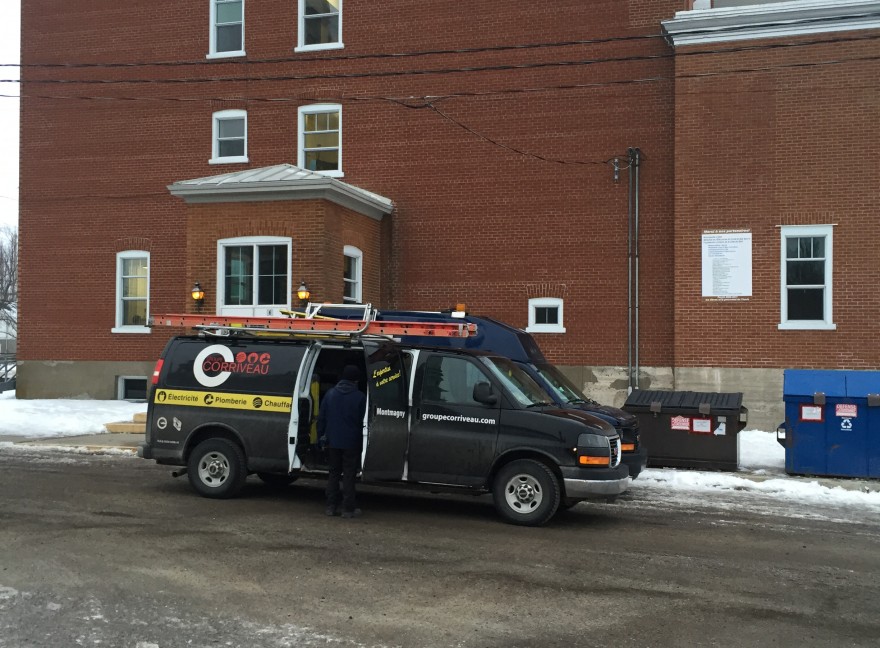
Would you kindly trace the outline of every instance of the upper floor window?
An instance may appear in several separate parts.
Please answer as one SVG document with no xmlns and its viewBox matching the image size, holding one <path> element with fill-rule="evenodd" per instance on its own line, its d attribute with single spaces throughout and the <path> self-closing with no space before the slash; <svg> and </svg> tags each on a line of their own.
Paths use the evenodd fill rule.
<svg viewBox="0 0 880 648">
<path fill-rule="evenodd" d="M 342 106 L 338 104 L 317 104 L 299 107 L 299 136 L 298 167 L 336 177 L 342 177 L 341 115 Z"/>
<path fill-rule="evenodd" d="M 213 113 L 212 140 L 213 139 L 211 164 L 248 162 L 247 151 L 247 113 L 243 110 L 226 110 Z"/>
<path fill-rule="evenodd" d="M 832 316 L 832 255 L 833 227 L 829 225 L 816 226 L 782 226 L 781 231 L 781 310 L 780 329 L 836 329 Z"/>
<path fill-rule="evenodd" d="M 147 320 L 149 313 L 149 252 L 136 250 L 117 252 L 116 259 L 116 312 L 115 325 L 111 332 L 122 333 L 148 333 Z"/>
<path fill-rule="evenodd" d="M 342 48 L 342 0 L 298 0 L 298 45 L 295 51 L 301 51 Z"/>
<path fill-rule="evenodd" d="M 218 312 L 227 315 L 256 316 L 268 316 L 277 315 L 277 309 L 290 308 L 291 239 L 287 237 L 241 237 L 218 241 Z"/>
<path fill-rule="evenodd" d="M 362 260 L 363 254 L 361 250 L 352 246 L 346 245 L 344 248 L 344 283 L 343 302 L 361 303 L 362 299 Z"/>
<path fill-rule="evenodd" d="M 566 330 L 563 325 L 563 300 L 558 298 L 533 298 L 529 300 L 529 324 L 525 331 L 532 332 L 557 333 L 564 333 Z"/>
<path fill-rule="evenodd" d="M 214 58 L 245 55 L 244 46 L 244 0 L 210 0 L 210 50 L 208 58 Z"/>
</svg>

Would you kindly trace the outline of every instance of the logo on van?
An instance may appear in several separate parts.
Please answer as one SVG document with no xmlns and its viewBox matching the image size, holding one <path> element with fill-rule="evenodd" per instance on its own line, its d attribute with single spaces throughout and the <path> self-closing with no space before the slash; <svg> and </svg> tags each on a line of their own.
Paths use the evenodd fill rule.
<svg viewBox="0 0 880 648">
<path fill-rule="evenodd" d="M 256 374 L 267 375 L 271 358 L 270 353 L 242 352 L 235 354 L 227 347 L 223 345 L 211 345 L 202 350 L 195 359 L 193 366 L 194 376 L 199 383 L 206 387 L 217 387 L 223 384 L 233 373 Z"/>
</svg>

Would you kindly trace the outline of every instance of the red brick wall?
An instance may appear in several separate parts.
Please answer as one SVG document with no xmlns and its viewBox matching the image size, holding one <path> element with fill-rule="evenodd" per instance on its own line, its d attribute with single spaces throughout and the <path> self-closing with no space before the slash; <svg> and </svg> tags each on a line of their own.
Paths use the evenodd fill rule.
<svg viewBox="0 0 880 648">
<path fill-rule="evenodd" d="M 113 336 L 115 254 L 119 238 L 136 237 L 151 241 L 151 307 L 154 312 L 183 310 L 193 279 L 214 276 L 215 242 L 197 239 L 194 222 L 214 233 L 236 230 L 251 235 L 293 230 L 282 203 L 187 208 L 165 188 L 174 181 L 296 161 L 298 105 L 321 99 L 343 102 L 344 181 L 393 199 L 396 211 L 367 236 L 364 249 L 365 299 L 400 308 L 444 308 L 462 300 L 474 311 L 525 326 L 528 300 L 542 283 L 564 287 L 567 334 L 541 337 L 544 351 L 561 365 L 626 363 L 626 282 L 627 174 L 614 185 L 608 160 L 637 145 L 647 157 L 642 168 L 642 364 L 669 365 L 673 360 L 673 86 L 670 80 L 621 85 L 620 80 L 671 77 L 675 66 L 656 22 L 680 8 L 680 2 L 562 0 L 538 5 L 512 0 L 468 4 L 468 11 L 451 11 L 448 0 L 409 0 L 389 11 L 380 3 L 347 3 L 344 20 L 345 50 L 295 55 L 296 27 L 294 0 L 246 2 L 246 58 L 208 65 L 208 2 L 178 3 L 33 0 L 23 10 L 23 63 L 193 61 L 200 65 L 83 69 L 23 69 L 21 199 L 22 283 L 21 359 L 146 359 L 154 357 L 164 342 L 155 335 Z M 298 266 L 306 256 L 294 252 L 293 282 L 305 278 L 314 289 L 341 292 L 341 246 L 357 239 L 342 212 L 328 206 L 322 234 L 313 214 L 299 213 L 303 228 L 289 235 L 313 249 L 312 265 Z M 232 107 L 248 109 L 248 165 L 211 165 L 211 112 Z M 326 57 L 641 35 L 655 38 L 590 45 L 406 57 L 321 60 Z M 444 118 L 420 100 L 393 102 L 369 97 L 440 97 L 432 105 L 474 131 L 505 146 L 571 164 L 547 162 L 495 145 Z M 636 55 L 658 55 L 654 60 L 583 65 L 540 65 Z M 265 81 L 268 76 L 373 74 L 382 70 L 402 75 Z M 153 80 L 120 85 L 48 84 L 39 80 Z M 155 84 L 160 79 L 200 79 L 243 75 L 248 81 Z M 486 71 L 415 74 L 409 72 L 487 66 L 520 66 Z M 49 99 L 45 96 L 130 98 L 136 100 Z M 265 58 L 288 58 L 289 62 L 253 63 Z M 381 267 L 378 236 L 386 247 Z"/>
<path fill-rule="evenodd" d="M 676 75 L 718 74 L 701 78 L 683 78 L 676 83 L 675 366 L 880 368 L 880 318 L 880 267 L 876 251 L 880 233 L 880 194 L 877 190 L 880 111 L 880 90 L 877 85 L 880 45 L 875 36 L 873 40 L 710 56 L 679 56 Z M 833 317 L 838 329 L 827 331 L 780 330 L 780 224 L 834 224 L 833 259 Z M 704 229 L 751 228 L 753 240 L 753 293 L 749 301 L 726 303 L 707 301 L 701 297 L 701 234 Z M 854 61 L 811 67 L 783 67 L 791 64 L 874 57 L 873 61 Z M 764 67 L 778 68 L 771 71 L 726 73 Z"/>
</svg>

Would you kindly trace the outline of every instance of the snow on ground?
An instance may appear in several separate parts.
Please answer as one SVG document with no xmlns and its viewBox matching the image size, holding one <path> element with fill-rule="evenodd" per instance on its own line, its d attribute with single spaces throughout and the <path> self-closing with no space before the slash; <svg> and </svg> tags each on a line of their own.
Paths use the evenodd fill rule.
<svg viewBox="0 0 880 648">
<path fill-rule="evenodd" d="M 20 400 L 16 399 L 14 390 L 0 393 L 0 436 L 19 436 L 25 438 L 38 438 L 72 436 L 105 433 L 104 423 L 131 421 L 134 413 L 146 411 L 146 404 L 123 401 L 107 401 L 60 399 Z"/>
<path fill-rule="evenodd" d="M 845 484 L 845 480 L 816 480 L 790 477 L 784 473 L 785 451 L 777 442 L 775 433 L 758 430 L 744 430 L 738 434 L 740 470 L 738 474 L 689 470 L 647 469 L 632 483 L 632 491 L 654 491 L 656 495 L 666 497 L 671 493 L 678 497 L 699 499 L 708 495 L 731 494 L 737 493 L 820 506 L 839 507 L 868 507 L 880 516 L 880 492 L 863 492 L 848 482 L 846 489 L 834 483 Z M 74 400 L 17 400 L 14 392 L 0 393 L 0 435 L 27 438 L 61 437 L 105 433 L 104 423 L 130 420 L 135 413 L 146 411 L 146 404 L 120 401 Z"/>
</svg>

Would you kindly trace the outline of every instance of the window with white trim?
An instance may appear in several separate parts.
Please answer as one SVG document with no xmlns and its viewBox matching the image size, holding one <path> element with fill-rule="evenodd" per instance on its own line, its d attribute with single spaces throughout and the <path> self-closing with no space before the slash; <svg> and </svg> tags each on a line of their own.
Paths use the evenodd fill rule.
<svg viewBox="0 0 880 648">
<path fill-rule="evenodd" d="M 147 327 L 149 312 L 149 252 L 136 250 L 117 252 L 116 259 L 116 312 L 115 325 L 111 332 L 118 333 L 149 333 L 151 329 Z"/>
<path fill-rule="evenodd" d="M 210 164 L 239 163 L 248 162 L 247 151 L 247 113 L 243 110 L 226 110 L 213 113 L 212 120 L 212 157 L 209 161 Z"/>
<path fill-rule="evenodd" d="M 559 298 L 533 298 L 529 300 L 529 321 L 526 331 L 540 333 L 564 333 L 566 330 L 563 325 L 563 300 Z"/>
<path fill-rule="evenodd" d="M 131 401 L 145 401 L 147 397 L 147 386 L 148 384 L 146 376 L 119 376 L 117 380 L 117 399 Z"/>
<path fill-rule="evenodd" d="M 347 245 L 344 248 L 344 283 L 343 302 L 361 303 L 362 299 L 362 262 L 363 254 L 361 250 L 353 246 Z"/>
<path fill-rule="evenodd" d="M 781 226 L 781 306 L 780 329 L 836 329 L 832 315 L 832 272 L 833 226 L 828 225 Z"/>
<path fill-rule="evenodd" d="M 210 18 L 209 51 L 207 58 L 218 58 L 245 55 L 244 46 L 244 0 L 210 0 Z"/>
<path fill-rule="evenodd" d="M 338 104 L 315 104 L 300 107 L 298 113 L 298 130 L 299 136 L 298 167 L 333 177 L 342 177 L 341 115 L 342 106 Z"/>
<path fill-rule="evenodd" d="M 240 237 L 218 241 L 218 276 L 217 307 L 219 313 L 231 315 L 251 315 L 264 316 L 276 315 L 278 309 L 290 307 L 291 239 L 287 237 Z"/>
<path fill-rule="evenodd" d="M 342 0 L 298 0 L 298 45 L 294 51 L 305 51 L 343 48 L 342 35 Z"/>
</svg>

